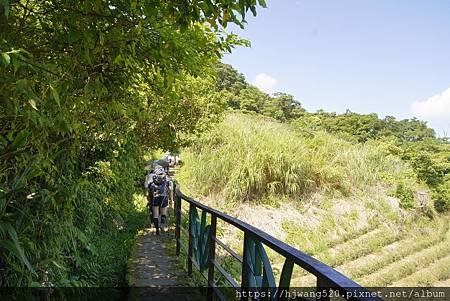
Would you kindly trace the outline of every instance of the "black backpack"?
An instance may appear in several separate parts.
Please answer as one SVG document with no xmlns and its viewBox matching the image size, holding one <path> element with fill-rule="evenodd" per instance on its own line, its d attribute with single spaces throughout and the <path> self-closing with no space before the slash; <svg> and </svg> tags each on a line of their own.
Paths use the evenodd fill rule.
<svg viewBox="0 0 450 301">
<path fill-rule="evenodd" d="M 165 175 L 163 174 L 159 174 L 161 175 L 157 175 L 153 176 L 153 181 L 155 185 L 160 186 L 164 184 L 165 182 Z"/>
</svg>

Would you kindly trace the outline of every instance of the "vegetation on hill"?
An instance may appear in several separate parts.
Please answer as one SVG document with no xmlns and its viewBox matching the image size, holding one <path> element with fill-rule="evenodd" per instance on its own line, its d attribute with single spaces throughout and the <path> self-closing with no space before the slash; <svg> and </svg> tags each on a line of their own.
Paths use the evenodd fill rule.
<svg viewBox="0 0 450 301">
<path fill-rule="evenodd" d="M 386 153 L 400 158 L 411 166 L 419 181 L 427 186 L 432 192 L 432 196 L 436 210 L 443 212 L 450 209 L 450 144 L 447 138 L 437 138 L 433 130 L 427 127 L 426 123 L 415 118 L 397 121 L 394 117 L 390 116 L 381 119 L 375 114 L 359 114 L 348 111 L 344 114 L 328 113 L 321 110 L 315 113 L 307 112 L 293 96 L 283 93 L 276 93 L 271 96 L 248 84 L 242 74 L 237 71 L 229 65 L 220 64 L 216 67 L 218 76 L 216 86 L 225 96 L 229 108 L 245 112 L 251 112 L 270 117 L 282 122 L 288 123 L 304 136 L 313 136 L 324 131 L 352 143 L 365 143 L 376 144 L 383 148 Z M 406 202 L 412 202 L 411 192 L 400 180 L 397 190 L 397 196 Z"/>
<path fill-rule="evenodd" d="M 280 123 L 272 118 L 253 113 L 231 112 L 208 132 L 203 133 L 199 139 L 183 153 L 184 166 L 177 175 L 182 187 L 211 205 L 248 222 L 333 267 L 365 286 L 435 286 L 448 279 L 450 242 L 448 214 L 437 214 L 429 203 L 428 186 L 418 176 L 413 166 L 390 150 L 391 145 L 373 139 L 362 143 L 352 142 L 322 130 L 308 132 L 292 123 Z M 222 224 L 217 230 L 222 239 L 237 252 L 242 252 L 243 237 L 242 232 Z M 241 273 L 240 264 L 224 251 L 217 258 L 222 266 L 239 282 Z M 315 277 L 296 267 L 291 281 L 292 286 L 315 286 Z M 280 275 L 284 260 L 279 254 L 266 248 L 277 279 Z M 435 261 L 433 272 L 427 267 Z M 228 283 L 223 278 L 223 286 Z"/>
<path fill-rule="evenodd" d="M 427 127 L 425 122 L 415 119 L 398 121 L 392 117 L 380 118 L 375 114 L 362 115 L 348 111 L 343 114 L 322 112 L 308 113 L 293 96 L 282 93 L 268 95 L 246 82 L 244 77 L 229 65 L 219 64 L 217 68 L 218 77 L 216 87 L 224 96 L 229 109 L 223 121 L 201 135 L 183 154 L 185 164 L 177 176 L 183 187 L 212 205 L 248 222 L 333 267 L 366 286 L 438 286 L 449 281 L 449 259 L 447 255 L 450 247 L 448 211 L 450 207 L 450 144 L 447 138 L 437 138 L 433 130 Z M 237 252 L 242 252 L 242 233 L 230 227 L 223 226 L 218 229 L 222 239 Z M 240 277 L 240 264 L 224 252 L 217 260 L 239 281 Z M 316 278 L 295 267 L 292 286 L 314 286 Z M 284 260 L 280 255 L 266 248 L 276 276 L 280 275 Z"/>
<path fill-rule="evenodd" d="M 142 178 L 143 155 L 147 150 L 183 144 L 188 134 L 200 132 L 224 110 L 224 103 L 214 90 L 214 66 L 225 51 L 246 42 L 222 30 L 229 22 L 243 26 L 246 12 L 250 10 L 256 15 L 256 1 L 247 0 L 241 1 L 107 1 L 90 0 L 77 2 L 65 0 L 33 1 L 2 0 L 0 4 L 0 280 L 0 286 L 53 285 L 84 285 L 107 286 L 118 285 L 134 234 L 145 223 L 144 215 L 133 203 L 134 196 L 141 190 L 134 184 Z"/>
<path fill-rule="evenodd" d="M 414 192 L 419 186 L 413 170 L 397 156 L 392 155 L 383 147 L 372 143 L 354 144 L 324 132 L 319 132 L 312 136 L 304 136 L 303 132 L 287 124 L 279 123 L 266 117 L 250 114 L 234 113 L 226 116 L 224 121 L 214 126 L 212 130 L 202 135 L 184 155 L 185 166 L 179 176 L 189 181 L 189 187 L 196 186 L 203 195 L 220 194 L 228 200 L 232 199 L 236 201 L 273 199 L 282 196 L 298 200 L 316 192 L 337 193 L 344 195 L 354 195 L 368 188 L 382 183 L 389 184 L 401 183 Z"/>
</svg>

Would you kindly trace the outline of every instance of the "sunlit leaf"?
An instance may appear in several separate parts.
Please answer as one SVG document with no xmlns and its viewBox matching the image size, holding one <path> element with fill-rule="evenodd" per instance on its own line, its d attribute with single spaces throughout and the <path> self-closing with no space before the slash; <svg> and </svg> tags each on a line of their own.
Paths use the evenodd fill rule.
<svg viewBox="0 0 450 301">
<path fill-rule="evenodd" d="M 31 106 L 31 107 L 37 111 L 38 111 L 37 106 L 36 108 L 36 103 L 34 99 L 29 99 L 29 103 Z"/>
</svg>

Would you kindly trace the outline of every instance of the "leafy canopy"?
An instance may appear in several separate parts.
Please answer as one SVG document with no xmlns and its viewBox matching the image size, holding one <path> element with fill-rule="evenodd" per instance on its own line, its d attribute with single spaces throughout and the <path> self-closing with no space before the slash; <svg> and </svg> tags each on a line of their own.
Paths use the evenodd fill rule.
<svg viewBox="0 0 450 301">
<path fill-rule="evenodd" d="M 224 28 L 230 22 L 243 27 L 248 10 L 256 15 L 257 0 L 180 1 L 90 0 L 76 2 L 67 0 L 1 0 L 0 5 L 0 126 L 0 269 L 0 285 L 16 285 L 62 283 L 66 285 L 69 278 L 81 285 L 115 285 L 126 256 L 128 243 L 141 222 L 131 201 L 136 191 L 135 182 L 141 178 L 142 154 L 145 149 L 174 146 L 189 142 L 190 135 L 198 133 L 219 116 L 225 105 L 214 91 L 213 69 L 223 52 L 230 51 L 233 46 L 247 43 L 234 35 L 225 33 Z M 103 246 L 118 246 L 110 254 Z M 117 229 L 122 222 L 126 224 L 122 232 Z M 264 0 L 258 0 L 259 5 L 265 6 Z"/>
</svg>

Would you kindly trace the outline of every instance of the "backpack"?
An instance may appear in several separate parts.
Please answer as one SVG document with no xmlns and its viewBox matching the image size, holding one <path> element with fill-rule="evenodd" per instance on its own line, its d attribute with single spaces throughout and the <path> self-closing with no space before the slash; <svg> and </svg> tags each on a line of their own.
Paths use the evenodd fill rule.
<svg viewBox="0 0 450 301">
<path fill-rule="evenodd" d="M 165 174 L 159 174 L 153 176 L 153 182 L 150 189 L 151 189 L 152 192 L 154 197 L 156 197 L 165 195 L 166 187 L 167 183 Z"/>
<path fill-rule="evenodd" d="M 164 174 L 161 174 L 153 176 L 153 181 L 155 185 L 160 186 L 164 184 L 165 182 L 165 176 Z"/>
</svg>

